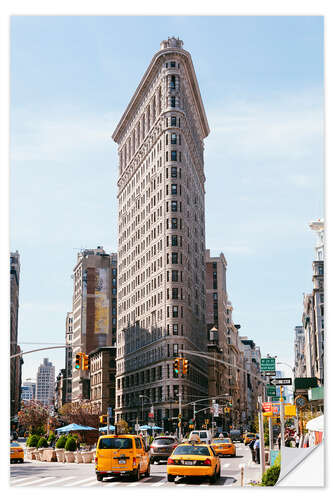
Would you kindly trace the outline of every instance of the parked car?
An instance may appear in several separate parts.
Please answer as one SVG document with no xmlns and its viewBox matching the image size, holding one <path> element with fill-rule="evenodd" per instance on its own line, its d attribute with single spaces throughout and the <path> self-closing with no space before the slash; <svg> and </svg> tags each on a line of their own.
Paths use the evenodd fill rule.
<svg viewBox="0 0 333 500">
<path fill-rule="evenodd" d="M 151 464 L 157 463 L 161 460 L 167 460 L 171 454 L 178 444 L 177 438 L 172 436 L 156 436 L 150 446 L 150 460 Z"/>
</svg>

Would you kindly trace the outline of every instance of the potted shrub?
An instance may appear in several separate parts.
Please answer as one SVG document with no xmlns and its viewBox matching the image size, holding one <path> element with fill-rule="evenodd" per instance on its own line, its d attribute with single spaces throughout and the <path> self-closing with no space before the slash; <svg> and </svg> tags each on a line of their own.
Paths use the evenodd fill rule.
<svg viewBox="0 0 333 500">
<path fill-rule="evenodd" d="M 27 459 L 34 460 L 32 459 L 36 459 L 36 455 L 35 454 L 37 447 L 38 442 L 40 437 L 35 434 L 31 434 L 33 435 L 29 435 L 27 441 L 26 440 L 27 452 Z"/>
<path fill-rule="evenodd" d="M 94 455 L 93 451 L 85 450 L 86 451 L 81 451 L 81 454 L 83 463 L 91 463 L 93 461 Z"/>
<path fill-rule="evenodd" d="M 76 439 L 71 436 L 69 436 L 66 441 L 65 448 L 65 461 L 69 463 L 73 463 L 74 461 L 74 452 L 75 452 L 77 448 Z"/>
<path fill-rule="evenodd" d="M 64 452 L 66 450 L 64 450 L 67 438 L 67 436 L 63 435 L 57 440 L 56 445 L 56 457 L 58 462 L 63 462 L 65 461 Z"/>
<path fill-rule="evenodd" d="M 37 444 L 36 457 L 37 460 L 43 460 L 43 452 L 47 447 L 47 439 L 44 437 L 40 437 Z"/>
</svg>

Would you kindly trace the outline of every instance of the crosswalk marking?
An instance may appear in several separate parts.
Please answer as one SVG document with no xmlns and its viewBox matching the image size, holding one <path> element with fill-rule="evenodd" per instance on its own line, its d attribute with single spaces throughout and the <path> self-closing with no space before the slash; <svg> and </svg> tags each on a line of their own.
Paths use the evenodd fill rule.
<svg viewBox="0 0 333 500">
<path fill-rule="evenodd" d="M 153 487 L 158 487 L 163 485 L 161 484 L 165 484 L 165 479 L 163 479 L 151 485 Z"/>
<path fill-rule="evenodd" d="M 223 468 L 227 468 L 230 467 L 230 463 L 227 463 L 222 465 Z"/>
<path fill-rule="evenodd" d="M 112 487 L 123 483 L 120 482 L 118 481 L 116 482 L 105 483 L 103 484 L 108 484 L 108 487 Z"/>
<path fill-rule="evenodd" d="M 18 479 L 10 480 L 10 483 L 13 485 L 20 482 L 25 481 L 29 478 L 25 477 L 24 478 Z"/>
<path fill-rule="evenodd" d="M 78 481 L 75 482 L 70 484 L 70 486 L 73 486 L 78 485 L 84 483 L 92 482 L 92 480 L 90 477 L 89 479 L 85 479 Z M 97 481 L 95 480 L 94 482 L 96 483 Z"/>
<path fill-rule="evenodd" d="M 40 485 L 43 486 L 51 486 L 57 483 L 58 483 L 70 480 L 75 478 L 77 476 L 66 476 L 68 477 L 64 477 L 56 480 L 57 481 L 52 481 L 48 483 L 46 484 L 48 485 Z"/>
<path fill-rule="evenodd" d="M 23 487 L 37 483 L 44 482 L 42 481 L 47 481 L 51 479 L 55 479 L 55 477 L 53 476 L 51 477 L 47 477 L 31 481 L 28 481 L 30 482 L 22 484 L 16 486 L 19 487 Z"/>
</svg>

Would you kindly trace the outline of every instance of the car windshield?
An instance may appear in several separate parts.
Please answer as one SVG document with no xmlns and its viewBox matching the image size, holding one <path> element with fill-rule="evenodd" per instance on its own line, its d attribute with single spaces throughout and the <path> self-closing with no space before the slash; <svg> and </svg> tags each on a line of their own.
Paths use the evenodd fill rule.
<svg viewBox="0 0 333 500">
<path fill-rule="evenodd" d="M 200 432 L 200 438 L 207 438 L 207 433 L 205 432 Z"/>
<path fill-rule="evenodd" d="M 250 438 L 255 437 L 255 434 L 251 433 L 250 433 L 249 434 L 248 432 L 247 437 L 252 437 Z"/>
<path fill-rule="evenodd" d="M 98 449 L 132 449 L 133 447 L 133 442 L 131 438 L 102 438 L 99 443 Z"/>
<path fill-rule="evenodd" d="M 20 444 L 17 442 L 11 442 L 10 446 L 13 447 L 20 447 Z"/>
<path fill-rule="evenodd" d="M 159 439 L 155 439 L 152 444 L 161 445 L 167 445 L 174 444 L 175 442 L 175 440 L 171 438 L 157 438 Z"/>
<path fill-rule="evenodd" d="M 173 455 L 197 455 L 210 456 L 210 454 L 209 449 L 205 446 L 196 446 L 187 445 L 183 446 L 178 446 L 173 453 Z"/>
<path fill-rule="evenodd" d="M 214 439 L 213 442 L 216 443 L 230 443 L 230 439 L 229 438 L 225 438 L 223 439 Z"/>
</svg>

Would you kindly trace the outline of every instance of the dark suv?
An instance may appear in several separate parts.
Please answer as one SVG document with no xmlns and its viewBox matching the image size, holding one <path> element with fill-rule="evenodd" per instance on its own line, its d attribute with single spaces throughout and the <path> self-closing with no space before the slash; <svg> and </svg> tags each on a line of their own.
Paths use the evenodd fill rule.
<svg viewBox="0 0 333 500">
<path fill-rule="evenodd" d="M 179 444 L 177 438 L 170 436 L 156 436 L 150 446 L 150 463 L 158 462 L 161 460 L 167 460 L 177 445 Z"/>
</svg>

